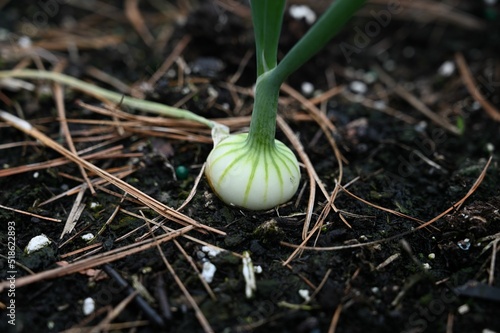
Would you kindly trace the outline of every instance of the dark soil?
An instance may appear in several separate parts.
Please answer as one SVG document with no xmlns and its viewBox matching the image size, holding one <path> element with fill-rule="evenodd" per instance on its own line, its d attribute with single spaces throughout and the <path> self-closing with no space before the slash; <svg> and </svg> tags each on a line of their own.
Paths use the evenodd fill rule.
<svg viewBox="0 0 500 333">
<path fill-rule="evenodd" d="M 241 259 L 227 252 L 209 259 L 218 268 L 210 285 L 217 299 L 212 299 L 174 242 L 163 243 L 162 250 L 216 332 L 327 332 L 337 310 L 336 332 L 500 332 L 500 263 L 495 259 L 500 231 L 500 127 L 469 94 L 456 67 L 455 54 L 462 53 L 478 84 L 477 88 L 492 105 L 500 108 L 500 6 L 477 1 L 450 1 L 422 1 L 425 13 L 400 8 L 393 13 L 392 1 L 371 3 L 319 54 L 288 79 L 288 84 L 300 92 L 303 82 L 310 82 L 319 93 L 341 84 L 346 89 L 320 106 L 339 130 L 334 136 L 345 158 L 343 185 L 355 179 L 348 190 L 371 203 L 427 221 L 456 204 L 474 185 L 491 155 L 492 161 L 481 184 L 465 202 L 428 227 L 408 234 L 420 224 L 368 205 L 342 192 L 334 202 L 351 226 L 347 226 L 334 211 L 327 216 L 318 238 L 308 246 L 328 247 L 371 242 L 407 233 L 377 244 L 340 250 L 305 251 L 287 266 L 282 265 L 294 250 L 283 243 L 300 244 L 308 194 L 308 178 L 303 171 L 304 194 L 297 194 L 291 203 L 267 212 L 248 212 L 222 204 L 202 178 L 194 198 L 182 212 L 196 220 L 225 232 L 227 237 L 190 231 L 191 236 L 238 254 L 249 251 L 254 265 L 262 267 L 254 297 L 246 299 Z M 152 89 L 144 92 L 145 98 L 172 105 L 193 93 L 182 106 L 210 119 L 250 115 L 252 99 L 245 93 L 255 80 L 252 28 L 247 6 L 228 1 L 202 1 L 140 2 L 140 10 L 156 42 L 149 47 L 127 20 L 121 1 L 110 1 L 109 8 L 94 2 L 77 6 L 54 0 L 50 9 L 41 2 L 11 1 L 0 5 L 0 70 L 10 70 L 23 61 L 34 68 L 39 63 L 52 70 L 55 58 L 67 61 L 64 73 L 115 90 L 89 75 L 91 65 L 129 85 L 148 79 L 185 36 L 192 38 L 171 70 Z M 89 245 L 78 237 L 63 245 L 69 237 L 59 238 L 76 196 L 65 196 L 40 208 L 38 204 L 81 183 L 62 174 L 82 177 L 77 166 L 71 164 L 0 178 L 0 205 L 64 220 L 55 223 L 0 208 L 1 280 L 7 279 L 7 222 L 15 221 L 17 270 L 16 279 L 29 274 L 25 267 L 36 273 L 57 267 L 57 262 L 78 258 L 60 256 Z M 8 324 L 9 290 L 0 293 L 0 332 L 59 332 L 73 328 L 83 332 L 96 325 L 129 294 L 113 279 L 77 273 L 32 284 L 15 289 L 15 326 Z M 119 140 L 125 151 L 136 152 L 142 147 L 140 158 L 93 161 L 98 167 L 109 168 L 132 164 L 139 169 L 124 180 L 175 209 L 188 195 L 212 144 L 133 134 Z M 153 297 L 152 308 L 160 314 L 158 287 L 167 297 L 171 315 L 160 328 L 133 301 L 112 321 L 111 332 L 203 332 L 195 313 L 162 260 L 156 247 L 109 264 L 129 283 L 137 278 Z M 339 171 L 330 145 L 315 122 L 292 116 L 307 111 L 284 93 L 280 112 L 299 137 L 327 191 L 332 191 Z M 63 143 L 55 106 L 47 82 L 29 81 L 37 85 L 35 91 L 0 89 L 1 109 L 26 118 L 54 140 Z M 117 207 L 155 219 L 155 212 L 99 190 L 94 197 L 87 191 L 83 200 L 85 207 L 74 232 L 97 234 Z M 4 169 L 61 157 L 50 149 L 35 144 L 8 148 L 2 145 L 33 139 L 4 124 L 0 124 L 0 164 Z M 380 79 L 380 68 L 430 108 L 464 130 L 462 135 L 453 134 L 430 121 Z M 131 243 L 140 233 L 120 243 L 116 239 L 145 223 L 121 212 L 94 242 L 104 243 L 103 252 Z M 95 98 L 67 89 L 65 97 L 67 118 L 110 120 L 76 105 L 77 99 L 99 106 Z M 293 18 L 286 12 L 279 50 L 284 54 L 308 28 L 306 21 Z M 465 20 L 451 20 L 451 11 L 436 16 L 430 6 L 444 3 L 485 25 L 481 28 L 470 27 Z M 67 36 L 93 38 L 108 35 L 121 39 L 108 45 L 75 48 Z M 28 256 L 23 251 L 31 238 L 42 233 L 52 239 L 52 245 Z M 369 100 L 390 106 L 415 120 L 412 124 L 367 106 Z M 179 243 L 201 269 L 202 263 L 200 244 L 179 237 Z M 8 53 L 26 33 L 37 46 L 37 53 Z M 227 86 L 247 55 L 252 55 L 235 84 L 242 91 L 232 92 Z M 94 298 L 97 314 L 86 317 L 81 310 L 84 298 Z M 312 224 L 318 219 L 326 200 L 318 190 Z M 322 287 L 307 305 L 298 290 L 314 291 L 313 287 Z M 181 165 L 190 169 L 186 179 L 176 178 L 173 170 Z M 449 76 L 438 71 L 446 61 L 455 67 Z M 72 131 L 90 129 L 89 124 L 69 124 Z M 137 322 L 135 329 L 115 324 Z M 355 83 L 366 86 L 366 92 L 356 91 Z M 310 4 L 319 14 L 321 1 Z M 79 142 L 77 151 L 92 144 Z M 166 286 L 157 287 L 161 276 Z M 276 135 L 288 144 L 282 132 Z"/>
</svg>

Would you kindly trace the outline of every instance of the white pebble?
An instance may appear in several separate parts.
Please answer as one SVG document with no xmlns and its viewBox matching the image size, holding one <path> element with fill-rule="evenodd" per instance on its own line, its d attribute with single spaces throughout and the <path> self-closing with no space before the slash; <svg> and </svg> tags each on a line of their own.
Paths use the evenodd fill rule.
<svg viewBox="0 0 500 333">
<path fill-rule="evenodd" d="M 91 233 L 87 233 L 81 236 L 81 238 L 82 240 L 87 241 L 88 241 L 94 238 L 94 235 Z"/>
<path fill-rule="evenodd" d="M 310 300 L 310 295 L 309 290 L 305 289 L 300 289 L 299 288 L 298 293 L 306 302 L 309 302 Z"/>
<path fill-rule="evenodd" d="M 51 244 L 51 242 L 46 235 L 42 234 L 37 236 L 36 236 L 31 239 L 25 249 L 25 253 L 28 254 L 32 253 L 41 249 L 45 247 L 50 244 Z"/>
<path fill-rule="evenodd" d="M 39 172 L 34 172 L 33 174 L 33 178 L 37 179 L 39 176 Z"/>
<path fill-rule="evenodd" d="M 458 313 L 462 315 L 467 313 L 471 310 L 470 309 L 469 305 L 465 304 L 464 304 L 460 306 L 457 311 L 458 311 Z"/>
<path fill-rule="evenodd" d="M 90 296 L 83 301 L 83 311 L 84 315 L 88 315 L 94 312 L 95 308 L 95 302 Z"/>
<path fill-rule="evenodd" d="M 32 45 L 32 41 L 30 37 L 26 36 L 23 36 L 19 38 L 18 43 L 19 46 L 24 49 L 30 48 Z"/>
<path fill-rule="evenodd" d="M 257 274 L 261 274 L 263 270 L 261 266 L 259 265 L 255 266 L 254 267 L 254 272 Z"/>
<path fill-rule="evenodd" d="M 354 93 L 361 94 L 365 94 L 367 91 L 367 86 L 364 82 L 358 81 L 352 81 L 350 84 L 350 88 Z"/>
<path fill-rule="evenodd" d="M 441 76 L 444 76 L 447 77 L 454 73 L 455 68 L 455 64 L 451 61 L 446 61 L 439 67 L 438 72 Z"/>
<path fill-rule="evenodd" d="M 208 283 L 211 283 L 213 280 L 214 275 L 216 271 L 216 266 L 211 263 L 212 262 L 207 261 L 203 263 L 203 266 L 201 275 L 203 279 L 204 280 Z"/>
<path fill-rule="evenodd" d="M 428 259 L 433 260 L 435 259 L 435 253 L 431 253 L 428 255 Z"/>
<path fill-rule="evenodd" d="M 307 96 L 312 94 L 314 90 L 314 85 L 312 83 L 308 82 L 303 82 L 301 86 L 302 93 Z"/>
<path fill-rule="evenodd" d="M 426 270 L 430 270 L 432 268 L 429 263 L 423 263 L 423 268 Z"/>
<path fill-rule="evenodd" d="M 208 256 L 212 258 L 217 256 L 221 251 L 220 249 L 215 248 L 208 246 L 203 246 L 202 249 L 202 251 L 208 254 Z"/>
<path fill-rule="evenodd" d="M 302 5 L 292 5 L 289 10 L 289 14 L 294 18 L 298 20 L 303 19 L 309 24 L 313 24 L 316 20 L 316 16 L 315 12 L 311 10 L 308 6 Z"/>
</svg>

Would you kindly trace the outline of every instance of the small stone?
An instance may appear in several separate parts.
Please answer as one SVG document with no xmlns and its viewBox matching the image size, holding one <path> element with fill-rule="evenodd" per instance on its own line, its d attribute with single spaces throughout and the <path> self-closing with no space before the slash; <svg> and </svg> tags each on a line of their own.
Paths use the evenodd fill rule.
<svg viewBox="0 0 500 333">
<path fill-rule="evenodd" d="M 312 9 L 307 6 L 303 5 L 292 5 L 291 7 L 290 5 L 289 13 L 293 18 L 298 20 L 303 19 L 309 24 L 313 24 L 316 20 L 316 16 L 315 12 L 311 10 Z"/>
<path fill-rule="evenodd" d="M 458 247 L 463 250 L 465 251 L 469 250 L 469 249 L 471 245 L 470 239 L 466 238 L 463 240 L 461 240 L 457 242 Z"/>
<path fill-rule="evenodd" d="M 304 95 L 309 96 L 314 92 L 314 85 L 312 83 L 308 82 L 303 82 L 301 85 L 301 90 Z"/>
<path fill-rule="evenodd" d="M 441 76 L 447 77 L 451 75 L 455 70 L 455 64 L 451 61 L 446 61 L 439 67 L 438 72 Z"/>
<path fill-rule="evenodd" d="M 82 234 L 81 239 L 85 241 L 89 241 L 93 239 L 94 237 L 95 236 L 91 233 L 87 233 L 83 235 Z"/>
<path fill-rule="evenodd" d="M 352 81 L 349 86 L 351 90 L 355 93 L 360 94 L 365 94 L 367 91 L 367 86 L 364 82 L 360 81 Z"/>
<path fill-rule="evenodd" d="M 25 253 L 28 254 L 32 253 L 41 249 L 45 247 L 50 244 L 51 244 L 51 242 L 46 235 L 42 234 L 37 236 L 36 236 L 31 239 L 25 249 Z"/>
<path fill-rule="evenodd" d="M 217 256 L 221 251 L 220 249 L 215 248 L 208 246 L 204 246 L 200 249 L 204 252 L 208 254 L 208 256 L 212 258 Z"/>
<path fill-rule="evenodd" d="M 428 259 L 433 260 L 435 259 L 435 253 L 431 253 L 428 255 Z"/>
<path fill-rule="evenodd" d="M 470 309 L 469 305 L 465 304 L 462 305 L 457 309 L 458 313 L 462 315 L 467 313 L 471 310 Z"/>
<path fill-rule="evenodd" d="M 201 275 L 204 280 L 208 283 L 211 283 L 213 280 L 214 275 L 216 271 L 216 266 L 211 263 L 212 262 L 207 261 L 203 263 L 203 266 Z"/>
<path fill-rule="evenodd" d="M 86 316 L 94 312 L 95 308 L 95 301 L 90 296 L 83 301 L 83 312 Z"/>
<path fill-rule="evenodd" d="M 310 295 L 309 290 L 305 289 L 300 289 L 299 288 L 298 293 L 306 302 L 309 302 L 310 300 Z"/>
</svg>

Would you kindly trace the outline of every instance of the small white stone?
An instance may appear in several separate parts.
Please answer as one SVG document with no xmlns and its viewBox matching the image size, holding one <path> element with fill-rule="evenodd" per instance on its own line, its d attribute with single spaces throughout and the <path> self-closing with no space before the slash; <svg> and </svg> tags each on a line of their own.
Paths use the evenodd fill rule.
<svg viewBox="0 0 500 333">
<path fill-rule="evenodd" d="M 428 126 L 428 123 L 425 121 L 421 121 L 416 124 L 415 123 L 414 129 L 419 132 L 421 133 L 425 131 Z"/>
<path fill-rule="evenodd" d="M 39 176 L 39 172 L 34 172 L 33 174 L 33 178 L 37 179 Z"/>
<path fill-rule="evenodd" d="M 303 82 L 301 85 L 301 90 L 303 94 L 308 96 L 312 94 L 314 91 L 314 85 L 312 83 L 308 82 Z"/>
<path fill-rule="evenodd" d="M 494 149 L 495 151 L 495 146 L 491 143 L 487 143 L 486 145 L 486 149 L 489 153 L 493 153 Z"/>
<path fill-rule="evenodd" d="M 469 305 L 465 304 L 464 304 L 460 306 L 457 311 L 458 311 L 458 313 L 462 315 L 467 313 L 471 310 L 470 309 Z"/>
<path fill-rule="evenodd" d="M 36 236 L 31 239 L 25 249 L 26 254 L 29 254 L 39 250 L 45 247 L 50 244 L 51 244 L 51 242 L 46 235 L 42 234 L 37 236 Z"/>
<path fill-rule="evenodd" d="M 292 5 L 289 10 L 289 14 L 294 18 L 298 20 L 303 19 L 309 24 L 313 24 L 316 20 L 316 16 L 315 12 L 311 10 L 312 9 L 305 5 Z"/>
<path fill-rule="evenodd" d="M 91 297 L 87 297 L 89 298 L 84 299 L 83 304 L 83 311 L 84 315 L 88 315 L 94 312 L 95 308 L 95 301 Z"/>
<path fill-rule="evenodd" d="M 300 289 L 299 288 L 298 293 L 306 302 L 309 302 L 310 300 L 310 294 L 309 290 L 305 289 Z"/>
<path fill-rule="evenodd" d="M 91 233 L 85 233 L 87 234 L 83 234 L 81 237 L 81 239 L 85 241 L 89 241 L 93 239 L 94 237 L 95 236 Z"/>
<path fill-rule="evenodd" d="M 454 62 L 450 61 L 446 61 L 439 67 L 438 72 L 441 76 L 449 77 L 455 70 L 455 66 Z"/>
<path fill-rule="evenodd" d="M 215 248 L 208 246 L 203 246 L 202 249 L 202 251 L 208 254 L 208 256 L 212 258 L 217 256 L 221 251 L 220 249 Z"/>
<path fill-rule="evenodd" d="M 26 36 L 23 36 L 19 38 L 18 43 L 19 46 L 24 49 L 30 48 L 32 45 L 32 41 L 30 37 Z"/>
<path fill-rule="evenodd" d="M 208 283 L 211 283 L 213 280 L 214 275 L 216 271 L 216 266 L 211 263 L 212 262 L 207 261 L 203 263 L 203 266 L 201 275 L 203 279 L 204 280 Z"/>
<path fill-rule="evenodd" d="M 355 93 L 360 94 L 365 94 L 367 91 L 367 86 L 364 82 L 360 81 L 352 81 L 349 86 L 351 90 Z"/>
<path fill-rule="evenodd" d="M 97 202 L 91 202 L 90 204 L 90 208 L 93 209 L 97 208 L 100 204 Z"/>
<path fill-rule="evenodd" d="M 423 263 L 423 268 L 426 270 L 430 270 L 432 268 L 429 263 Z"/>
<path fill-rule="evenodd" d="M 428 254 L 428 259 L 433 260 L 435 259 L 435 253 L 432 253 Z"/>
<path fill-rule="evenodd" d="M 263 270 L 261 266 L 259 265 L 255 266 L 254 267 L 254 272 L 257 274 L 261 274 Z"/>
</svg>

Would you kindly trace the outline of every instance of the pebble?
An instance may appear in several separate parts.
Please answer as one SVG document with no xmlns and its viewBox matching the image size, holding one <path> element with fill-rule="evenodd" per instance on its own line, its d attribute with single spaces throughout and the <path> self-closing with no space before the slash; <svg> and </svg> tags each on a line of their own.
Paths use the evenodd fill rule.
<svg viewBox="0 0 500 333">
<path fill-rule="evenodd" d="M 364 94 L 368 91 L 367 86 L 364 82 L 360 81 L 352 81 L 349 86 L 351 90 L 355 93 L 360 94 Z"/>
<path fill-rule="evenodd" d="M 95 301 L 91 297 L 87 297 L 83 302 L 83 312 L 86 316 L 94 312 L 95 308 Z"/>
<path fill-rule="evenodd" d="M 447 77 L 451 75 L 452 75 L 455 70 L 455 64 L 451 61 L 446 61 L 439 67 L 438 72 L 441 76 Z"/>
<path fill-rule="evenodd" d="M 298 20 L 303 19 L 309 24 L 315 23 L 316 19 L 316 15 L 314 11 L 312 11 L 312 9 L 307 6 L 303 5 L 292 5 L 289 10 L 289 14 L 294 18 Z"/>
<path fill-rule="evenodd" d="M 45 247 L 50 244 L 51 244 L 51 242 L 46 235 L 42 234 L 37 236 L 36 236 L 31 239 L 25 249 L 26 254 L 29 254 L 39 250 Z"/>
<path fill-rule="evenodd" d="M 211 283 L 213 280 L 214 275 L 216 271 L 216 266 L 210 262 L 208 261 L 207 261 L 203 263 L 203 266 L 201 275 L 204 280 L 208 283 Z"/>
</svg>

